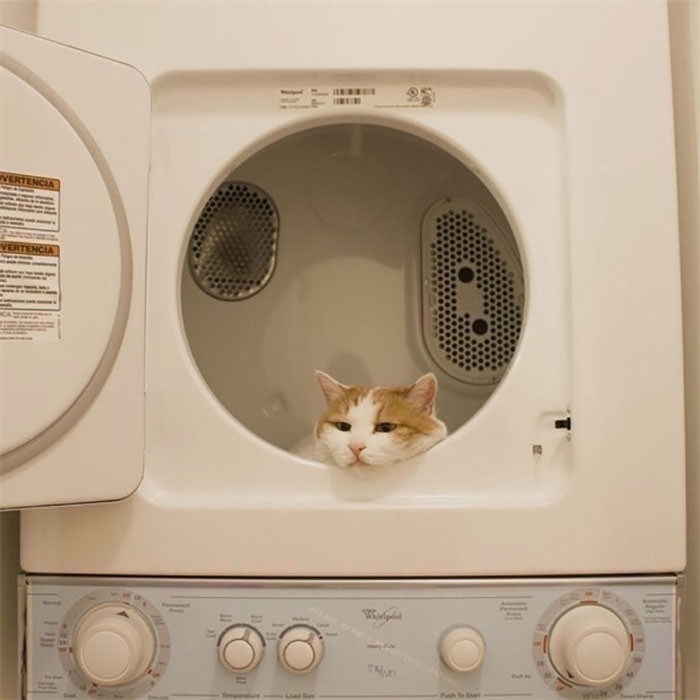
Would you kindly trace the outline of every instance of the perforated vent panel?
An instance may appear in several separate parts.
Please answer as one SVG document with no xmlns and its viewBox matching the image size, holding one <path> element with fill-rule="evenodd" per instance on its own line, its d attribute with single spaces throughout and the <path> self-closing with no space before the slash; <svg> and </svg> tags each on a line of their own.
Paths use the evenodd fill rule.
<svg viewBox="0 0 700 700">
<path fill-rule="evenodd" d="M 249 183 L 230 181 L 222 184 L 207 201 L 194 227 L 189 244 L 189 262 L 193 277 L 202 290 L 218 299 L 230 301 L 245 299 L 260 291 L 269 280 L 275 267 L 279 224 L 279 218 L 274 202 L 264 191 Z"/>
<path fill-rule="evenodd" d="M 501 379 L 514 354 L 521 331 L 524 296 L 523 274 L 519 260 L 504 232 L 480 205 L 465 198 L 448 198 L 433 205 L 424 216 L 422 231 L 423 291 L 423 332 L 426 345 L 435 363 L 443 370 L 460 381 L 473 384 L 495 384 Z"/>
</svg>

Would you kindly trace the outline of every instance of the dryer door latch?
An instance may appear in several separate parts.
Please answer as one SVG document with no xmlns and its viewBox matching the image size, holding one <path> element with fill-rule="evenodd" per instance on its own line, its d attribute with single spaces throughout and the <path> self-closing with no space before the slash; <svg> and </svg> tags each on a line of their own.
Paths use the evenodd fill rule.
<svg viewBox="0 0 700 700">
<path fill-rule="evenodd" d="M 572 426 L 571 419 L 569 415 L 568 417 L 560 419 L 556 419 L 554 425 L 555 429 L 564 429 L 570 431 Z"/>
</svg>

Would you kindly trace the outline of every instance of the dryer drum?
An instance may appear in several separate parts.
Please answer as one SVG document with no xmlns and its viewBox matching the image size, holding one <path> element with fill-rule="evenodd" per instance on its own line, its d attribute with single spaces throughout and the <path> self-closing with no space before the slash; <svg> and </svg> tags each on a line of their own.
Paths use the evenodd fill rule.
<svg viewBox="0 0 700 700">
<path fill-rule="evenodd" d="M 272 140 L 211 185 L 193 219 L 188 252 L 192 264 L 183 266 L 181 282 L 182 325 L 195 363 L 206 385 L 228 413 L 253 434 L 272 445 L 291 452 L 313 431 L 323 401 L 313 377 L 315 368 L 324 368 L 347 383 L 370 385 L 399 385 L 432 370 L 440 379 L 439 413 L 452 433 L 472 419 L 506 377 L 522 344 L 519 337 L 525 325 L 524 261 L 508 211 L 467 162 L 432 140 L 391 126 L 352 121 L 317 124 Z M 229 289 L 213 288 L 225 262 Z M 244 265 L 250 250 L 260 271 L 249 276 Z M 284 242 L 278 240 L 277 208 L 284 227 Z M 218 298 L 247 299 L 249 303 L 223 303 Z M 231 231 L 218 222 L 232 215 Z M 274 204 L 259 191 L 259 187 L 274 195 Z"/>
<path fill-rule="evenodd" d="M 275 267 L 279 227 L 279 218 L 276 206 L 270 196 L 259 188 L 249 183 L 237 181 L 226 181 L 219 186 L 204 206 L 191 234 L 189 245 L 189 263 L 193 278 L 203 291 L 219 300 L 232 301 L 243 300 L 255 294 L 263 288 L 270 279 Z"/>
<path fill-rule="evenodd" d="M 441 200 L 432 206 L 425 215 L 422 228 L 423 295 L 422 299 L 423 333 L 426 345 L 435 363 L 444 371 L 464 383 L 482 385 L 496 384 L 500 381 L 517 347 L 523 317 L 524 284 L 522 270 L 517 253 L 513 250 L 504 233 L 483 208 L 475 202 L 463 197 L 454 197 Z"/>
</svg>

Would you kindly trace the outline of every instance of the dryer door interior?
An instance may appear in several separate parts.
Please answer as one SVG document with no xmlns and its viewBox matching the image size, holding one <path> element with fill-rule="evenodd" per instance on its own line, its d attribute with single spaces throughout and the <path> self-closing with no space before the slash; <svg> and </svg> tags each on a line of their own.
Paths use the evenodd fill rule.
<svg viewBox="0 0 700 700">
<path fill-rule="evenodd" d="M 149 153 L 150 91 L 145 78 L 132 67 L 0 26 L 0 97 L 3 107 L 0 135 L 0 504 L 2 508 L 110 500 L 128 496 L 139 484 L 143 474 L 144 315 L 145 258 Z"/>
</svg>

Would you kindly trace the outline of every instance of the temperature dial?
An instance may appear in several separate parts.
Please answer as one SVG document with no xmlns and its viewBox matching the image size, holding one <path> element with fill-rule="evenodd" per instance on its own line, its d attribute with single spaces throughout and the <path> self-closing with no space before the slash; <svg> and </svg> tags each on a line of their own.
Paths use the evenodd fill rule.
<svg viewBox="0 0 700 700">
<path fill-rule="evenodd" d="M 596 604 L 584 604 L 573 608 L 562 615 L 557 621 L 552 629 L 549 642 L 549 654 L 552 664 L 562 677 L 581 685 L 592 687 L 603 687 L 612 684 L 622 675 L 630 655 L 631 648 L 630 634 L 621 619 L 609 609 Z"/>
<path fill-rule="evenodd" d="M 220 637 L 218 648 L 219 658 L 223 666 L 229 670 L 238 673 L 245 673 L 255 668 L 260 662 L 263 656 L 265 644 L 261 635 L 252 627 L 245 625 L 237 625 L 226 630 Z"/>
<path fill-rule="evenodd" d="M 289 628 L 282 634 L 278 642 L 278 657 L 281 664 L 288 671 L 299 674 L 309 673 L 319 665 L 323 655 L 323 642 L 319 632 L 313 628 L 305 625 L 298 625 Z"/>
<path fill-rule="evenodd" d="M 470 627 L 458 627 L 450 630 L 444 634 L 439 643 L 439 651 L 442 662 L 452 670 L 459 673 L 469 673 L 476 670 L 483 662 L 485 647 L 483 639 L 477 631 Z"/>
<path fill-rule="evenodd" d="M 130 605 L 116 603 L 102 605 L 89 610 L 78 622 L 73 635 L 73 651 L 76 663 L 86 678 L 100 686 L 120 686 L 129 684 L 144 676 L 153 660 L 156 648 L 155 636 L 150 624 L 144 616 Z"/>
</svg>

